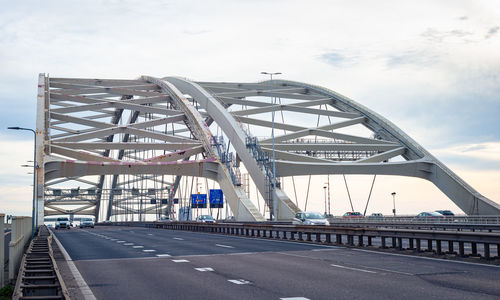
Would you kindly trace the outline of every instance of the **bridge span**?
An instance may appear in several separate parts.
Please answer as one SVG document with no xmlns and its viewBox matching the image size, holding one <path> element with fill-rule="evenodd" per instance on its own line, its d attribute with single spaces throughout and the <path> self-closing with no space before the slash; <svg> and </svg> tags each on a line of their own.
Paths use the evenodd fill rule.
<svg viewBox="0 0 500 300">
<path fill-rule="evenodd" d="M 386 118 L 362 105 L 329 89 L 309 84 L 286 80 L 274 80 L 256 83 L 232 82 L 198 82 L 176 77 L 156 78 L 149 75 L 129 80 L 111 79 L 58 78 L 40 74 L 38 85 L 36 146 L 37 175 L 36 179 L 37 219 L 41 225 L 44 215 L 93 215 L 96 220 L 146 220 L 145 215 L 170 215 L 189 205 L 190 196 L 198 194 L 200 181 L 205 183 L 207 193 L 209 184 L 222 190 L 232 215 L 239 221 L 263 221 L 268 217 L 275 220 L 289 220 L 298 212 L 306 209 L 312 176 L 362 174 L 375 175 L 392 175 L 416 177 L 430 181 L 464 212 L 469 215 L 500 215 L 500 205 L 482 195 Z M 296 176 L 310 176 L 302 185 L 308 185 L 304 195 L 298 196 L 295 181 Z M 318 195 L 318 186 L 311 201 L 323 200 Z M 304 208 L 298 203 L 301 198 L 306 199 Z"/>
<path fill-rule="evenodd" d="M 97 226 L 93 229 L 55 230 L 55 234 L 84 281 L 94 296 L 98 299 L 351 299 L 471 299 L 500 297 L 500 288 L 498 281 L 500 270 L 498 266 L 373 251 L 368 248 L 356 248 L 224 235 L 140 227 L 110 226 Z M 61 258 L 61 269 L 68 288 L 74 296 L 81 297 L 80 287 L 83 283 L 72 281 L 73 275 Z"/>
</svg>

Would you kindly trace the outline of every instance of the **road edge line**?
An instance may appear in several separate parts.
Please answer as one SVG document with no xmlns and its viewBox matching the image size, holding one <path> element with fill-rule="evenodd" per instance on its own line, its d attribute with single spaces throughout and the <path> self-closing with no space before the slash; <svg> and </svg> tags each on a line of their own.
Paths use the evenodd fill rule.
<svg viewBox="0 0 500 300">
<path fill-rule="evenodd" d="M 93 293 L 85 281 L 71 258 L 63 246 L 58 239 L 55 234 L 53 236 L 55 241 L 64 257 L 73 276 L 85 300 L 97 300 Z"/>
</svg>

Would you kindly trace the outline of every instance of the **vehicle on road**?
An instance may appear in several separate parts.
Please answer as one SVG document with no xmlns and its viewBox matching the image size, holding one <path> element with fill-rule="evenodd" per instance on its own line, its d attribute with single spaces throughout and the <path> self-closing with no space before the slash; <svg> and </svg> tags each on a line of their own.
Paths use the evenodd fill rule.
<svg viewBox="0 0 500 300">
<path fill-rule="evenodd" d="M 438 210 L 434 211 L 437 212 L 447 217 L 453 217 L 454 215 L 454 213 L 452 211 L 448 210 Z"/>
<path fill-rule="evenodd" d="M 328 221 L 323 214 L 321 214 L 317 212 L 300 212 L 295 214 L 295 216 L 292 222 L 293 224 L 300 225 L 330 225 Z"/>
<path fill-rule="evenodd" d="M 344 219 L 361 219 L 365 217 L 359 212 L 346 212 L 343 216 Z"/>
<path fill-rule="evenodd" d="M 196 222 L 207 223 L 214 223 L 216 222 L 214 218 L 212 216 L 208 215 L 201 215 L 196 218 Z"/>
<path fill-rule="evenodd" d="M 379 220 L 383 219 L 383 214 L 381 213 L 372 213 L 369 217 L 368 215 L 368 219 L 373 220 Z"/>
<path fill-rule="evenodd" d="M 160 219 L 159 217 L 158 221 L 165 222 L 170 222 L 174 220 L 170 217 L 172 216 L 160 216 Z"/>
<path fill-rule="evenodd" d="M 67 217 L 58 217 L 55 223 L 55 229 L 65 228 L 70 229 L 71 225 L 71 223 Z"/>
<path fill-rule="evenodd" d="M 420 212 L 415 218 L 415 220 L 419 221 L 432 220 L 442 220 L 446 218 L 445 216 L 437 212 Z"/>
<path fill-rule="evenodd" d="M 94 228 L 94 222 L 92 218 L 82 218 L 79 227 L 82 228 L 89 227 Z"/>
</svg>

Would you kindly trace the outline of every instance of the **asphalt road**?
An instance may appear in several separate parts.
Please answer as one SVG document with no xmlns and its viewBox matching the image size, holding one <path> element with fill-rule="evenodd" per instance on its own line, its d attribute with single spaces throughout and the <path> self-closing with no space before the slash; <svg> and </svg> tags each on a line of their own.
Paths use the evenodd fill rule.
<svg viewBox="0 0 500 300">
<path fill-rule="evenodd" d="M 58 237 L 97 299 L 311 299 L 500 299 L 500 267 L 461 262 L 376 252 L 362 249 L 325 246 L 268 240 L 160 229 L 113 227 L 97 227 L 93 229 L 75 229 L 54 231 Z"/>
</svg>

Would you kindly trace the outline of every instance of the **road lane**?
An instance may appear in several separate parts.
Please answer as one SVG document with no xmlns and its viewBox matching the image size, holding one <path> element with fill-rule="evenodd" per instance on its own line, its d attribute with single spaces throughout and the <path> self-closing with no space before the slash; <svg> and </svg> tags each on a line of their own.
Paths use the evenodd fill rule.
<svg viewBox="0 0 500 300">
<path fill-rule="evenodd" d="M 103 227 L 86 230 L 60 231 L 56 233 L 95 295 L 99 299 L 274 299 L 300 297 L 308 299 L 402 299 L 471 299 L 500 297 L 500 287 L 498 283 L 500 268 L 496 267 L 441 260 L 431 260 L 418 257 L 395 255 L 349 248 L 324 246 L 290 242 L 158 229 L 115 227 Z M 146 253 L 142 250 L 156 250 Z"/>
</svg>

